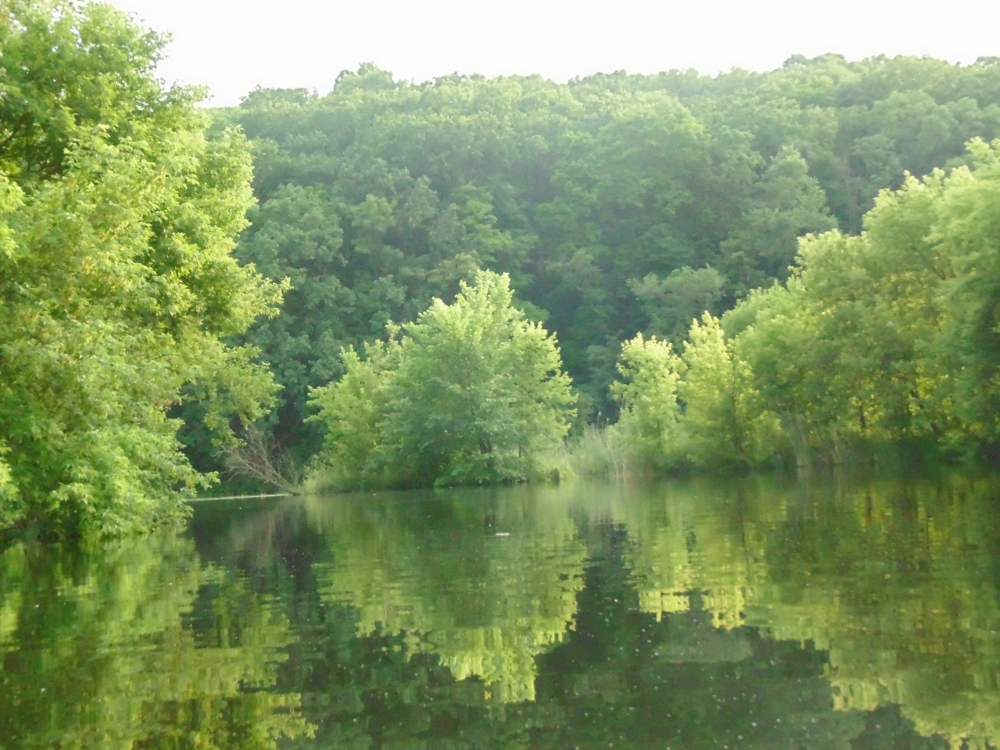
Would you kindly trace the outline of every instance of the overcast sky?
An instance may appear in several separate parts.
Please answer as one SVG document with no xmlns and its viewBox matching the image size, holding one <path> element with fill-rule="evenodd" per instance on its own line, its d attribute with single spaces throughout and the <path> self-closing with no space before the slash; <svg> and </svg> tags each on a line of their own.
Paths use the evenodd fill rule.
<svg viewBox="0 0 1000 750">
<path fill-rule="evenodd" d="M 1000 0 L 681 0 L 592 2 L 561 0 L 341 0 L 280 0 L 111 0 L 149 26 L 174 36 L 160 74 L 169 82 L 207 84 L 214 95 L 213 104 L 234 104 L 255 87 L 301 87 L 328 92 L 339 72 L 370 61 L 402 78 L 420 81 L 455 72 L 491 75 L 538 73 L 560 81 L 601 71 L 653 72 L 675 68 L 692 68 L 712 74 L 738 67 L 761 71 L 776 67 L 793 54 L 813 55 L 836 51 L 853 60 L 877 54 L 931 55 L 966 64 L 981 56 L 1000 56 Z"/>
</svg>

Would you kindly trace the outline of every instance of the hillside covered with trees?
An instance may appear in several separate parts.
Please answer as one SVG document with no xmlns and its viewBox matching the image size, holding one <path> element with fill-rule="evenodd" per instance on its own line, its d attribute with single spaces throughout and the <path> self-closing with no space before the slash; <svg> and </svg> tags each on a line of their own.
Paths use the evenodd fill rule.
<svg viewBox="0 0 1000 750">
<path fill-rule="evenodd" d="M 565 435 L 603 446 L 613 470 L 673 470 L 839 460 L 854 447 L 880 442 L 930 444 L 952 456 L 994 456 L 1000 443 L 997 209 L 1000 59 L 963 66 L 928 58 L 792 58 L 771 72 L 608 74 L 559 83 L 536 77 L 449 76 L 422 83 L 402 81 L 370 64 L 341 74 L 332 93 L 255 89 L 237 108 L 200 110 L 201 90 L 164 86 L 154 73 L 165 41 L 107 5 L 17 0 L 0 8 L 0 527 L 31 525 L 117 535 L 183 516 L 181 498 L 230 469 L 241 437 L 261 448 L 264 462 L 281 453 L 291 484 L 311 460 L 355 478 L 381 472 L 383 484 L 514 481 L 541 471 Z"/>
<path fill-rule="evenodd" d="M 974 163 L 968 141 L 1000 137 L 1000 62 L 988 58 L 966 67 L 926 58 L 875 58 L 854 63 L 829 54 L 816 59 L 792 58 L 780 69 L 765 73 L 737 71 L 712 78 L 681 70 L 653 76 L 615 73 L 558 84 L 538 77 L 485 78 L 452 76 L 421 84 L 400 81 L 371 65 L 341 75 L 333 92 L 320 97 L 301 90 L 254 90 L 239 107 L 217 112 L 218 127 L 237 124 L 254 147 L 256 205 L 236 252 L 273 280 L 292 280 L 281 315 L 258 324 L 245 339 L 259 348 L 283 387 L 278 409 L 268 419 L 277 443 L 301 462 L 319 450 L 323 426 L 310 418 L 309 388 L 324 386 L 346 372 L 339 350 L 386 337 L 386 323 L 412 320 L 436 298 L 449 300 L 480 267 L 509 274 L 518 306 L 557 335 L 565 366 L 579 395 L 577 433 L 587 423 L 615 421 L 625 391 L 612 392 L 622 345 L 639 333 L 671 343 L 679 353 L 693 320 L 707 311 L 717 317 L 745 299 L 738 329 L 767 296 L 752 291 L 787 281 L 802 236 L 834 230 L 820 245 L 859 235 L 880 191 L 902 188 L 906 174 L 921 175 Z M 817 384 L 807 386 L 837 404 L 823 407 L 803 395 L 769 416 L 761 412 L 760 427 L 798 441 L 838 444 L 839 438 L 806 436 L 803 425 L 817 425 L 814 409 L 827 409 L 827 427 L 844 400 L 875 398 Z M 807 334 L 823 337 L 824 368 L 850 365 L 836 359 L 855 329 L 837 324 Z M 860 307 L 844 314 L 875 330 L 887 323 Z M 882 405 L 859 412 L 852 400 L 850 420 L 878 423 Z M 819 378 L 832 373 L 804 360 L 784 364 Z M 736 464 L 751 460 L 749 446 L 723 452 Z M 703 443 L 697 464 L 715 464 L 715 449 Z M 793 376 L 781 376 L 773 386 L 791 398 Z M 693 394 L 689 383 L 676 408 L 683 414 Z M 910 356 L 888 345 L 880 361 Z M 871 352 L 850 366 L 863 369 L 876 364 Z M 717 325 L 709 322 L 699 337 L 722 335 Z M 191 436 L 193 455 L 206 450 Z M 858 278 L 855 294 L 871 290 Z"/>
</svg>

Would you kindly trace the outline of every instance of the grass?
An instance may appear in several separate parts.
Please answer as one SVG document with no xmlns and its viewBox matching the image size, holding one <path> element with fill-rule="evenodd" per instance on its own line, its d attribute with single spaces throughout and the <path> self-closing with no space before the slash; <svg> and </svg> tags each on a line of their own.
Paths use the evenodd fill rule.
<svg viewBox="0 0 1000 750">
<path fill-rule="evenodd" d="M 620 435 L 613 427 L 586 425 L 581 435 L 567 445 L 567 463 L 574 474 L 581 476 L 597 476 L 620 477 L 630 474 L 630 463 Z"/>
</svg>

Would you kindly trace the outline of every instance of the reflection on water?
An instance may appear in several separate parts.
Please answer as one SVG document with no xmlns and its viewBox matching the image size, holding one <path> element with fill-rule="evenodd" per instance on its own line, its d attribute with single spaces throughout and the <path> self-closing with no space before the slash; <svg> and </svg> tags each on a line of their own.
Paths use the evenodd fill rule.
<svg viewBox="0 0 1000 750">
<path fill-rule="evenodd" d="M 288 619 L 263 596 L 257 595 L 216 567 L 200 565 L 193 542 L 169 535 L 120 542 L 97 550 L 68 550 L 46 545 L 16 546 L 0 554 L 0 747 L 132 748 L 139 747 L 273 748 L 278 737 L 312 733 L 298 710 L 298 696 L 264 690 L 275 683 L 278 663 L 288 657 L 282 650 L 291 642 Z M 189 625 L 193 616 L 203 617 L 205 627 L 197 630 Z"/>
<path fill-rule="evenodd" d="M 446 502 L 390 502 L 378 501 L 339 503 L 315 499 L 306 501 L 310 522 L 326 535 L 333 559 L 314 566 L 321 599 L 351 606 L 358 610 L 358 635 L 364 637 L 379 631 L 406 634 L 405 653 L 433 652 L 459 681 L 475 675 L 489 686 L 488 694 L 503 703 L 535 700 L 535 656 L 557 642 L 572 628 L 586 551 L 565 508 L 514 495 L 484 511 L 480 493 L 450 493 Z"/>
<path fill-rule="evenodd" d="M 640 748 L 983 749 L 1000 745 L 1000 484 L 960 478 L 915 481 L 762 478 L 637 486 L 581 483 L 561 487 L 305 498 L 243 507 L 238 503 L 199 504 L 190 535 L 162 535 L 88 551 L 22 544 L 0 554 L 0 748 L 31 747 Z"/>
<path fill-rule="evenodd" d="M 940 734 L 973 749 L 1000 744 L 1000 606 L 997 587 L 998 515 L 995 488 L 959 482 L 954 484 L 871 484 L 849 490 L 832 484 L 798 487 L 777 501 L 771 487 L 747 486 L 734 493 L 714 492 L 709 485 L 698 491 L 666 492 L 659 503 L 616 505 L 612 515 L 626 525 L 634 542 L 632 566 L 641 609 L 657 616 L 691 609 L 693 591 L 717 628 L 754 627 L 773 640 L 808 643 L 827 654 L 826 673 L 836 709 L 870 711 L 887 704 L 897 704 L 922 735 Z"/>
</svg>

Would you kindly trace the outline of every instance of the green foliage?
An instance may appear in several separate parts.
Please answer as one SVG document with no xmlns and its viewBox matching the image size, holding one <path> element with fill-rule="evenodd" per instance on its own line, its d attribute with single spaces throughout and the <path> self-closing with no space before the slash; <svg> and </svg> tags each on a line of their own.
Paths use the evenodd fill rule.
<svg viewBox="0 0 1000 750">
<path fill-rule="evenodd" d="M 924 58 L 876 58 L 850 63 L 833 54 L 809 60 L 799 57 L 768 73 L 738 71 L 713 77 L 678 71 L 656 75 L 601 74 L 562 85 L 536 77 L 494 78 L 450 76 L 418 85 L 398 80 L 371 65 L 341 76 L 331 94 L 319 97 L 300 90 L 253 91 L 239 107 L 220 112 L 218 125 L 241 124 L 254 146 L 256 174 L 254 188 L 260 204 L 237 252 L 276 282 L 291 277 L 294 288 L 280 317 L 260 322 L 245 339 L 261 349 L 284 390 L 270 424 L 278 441 L 303 459 L 320 448 L 320 429 L 305 419 L 309 390 L 344 374 L 339 350 L 379 337 L 388 320 L 412 320 L 437 297 L 448 299 L 476 267 L 509 273 L 521 300 L 559 336 L 565 365 L 581 395 L 580 409 L 585 421 L 616 412 L 607 390 L 622 342 L 640 332 L 668 339 L 679 347 L 692 320 L 707 310 L 718 316 L 756 287 L 786 280 L 801 236 L 835 228 L 857 234 L 880 189 L 901 187 L 906 170 L 917 175 L 965 161 L 964 144 L 972 137 L 1000 137 L 1000 65 L 990 59 L 966 67 Z"/>
<path fill-rule="evenodd" d="M 693 320 L 681 357 L 677 355 L 670 344 L 653 338 L 646 340 L 640 335 L 624 344 L 618 370 L 623 379 L 612 384 L 612 393 L 622 401 L 622 409 L 618 423 L 609 429 L 610 439 L 620 443 L 619 449 L 632 458 L 632 469 L 729 468 L 760 464 L 773 454 L 780 430 L 775 416 L 763 408 L 754 385 L 750 366 L 736 353 L 733 340 L 726 340 L 719 320 L 706 311 L 701 321 Z"/>
<path fill-rule="evenodd" d="M 679 451 L 691 465 L 701 468 L 760 464 L 772 454 L 780 431 L 775 416 L 763 410 L 752 382 L 752 373 L 749 366 L 736 352 L 733 342 L 726 340 L 718 319 L 705 312 L 701 322 L 694 320 L 681 357 L 686 367 L 683 378 L 678 387 L 678 395 L 683 407 L 683 417 L 680 422 L 681 443 Z"/>
<path fill-rule="evenodd" d="M 620 433 L 629 451 L 640 466 L 667 468 L 676 457 L 676 447 L 678 439 L 678 424 L 681 414 L 678 402 L 678 388 L 685 366 L 683 362 L 674 352 L 670 343 L 651 338 L 647 340 L 640 334 L 633 339 L 624 343 L 618 369 L 624 381 L 617 381 L 611 385 L 611 391 L 622 403 L 620 418 L 615 427 Z"/>
<path fill-rule="evenodd" d="M 0 528 L 5 528 L 13 524 L 23 515 L 24 511 L 19 501 L 19 494 L 11 476 L 10 468 L 5 459 L 5 455 L 10 451 L 4 443 L 0 443 Z"/>
<path fill-rule="evenodd" d="M 785 279 L 796 254 L 799 237 L 809 233 L 821 232 L 835 228 L 836 224 L 828 209 L 826 197 L 816 179 L 809 174 L 807 163 L 795 149 L 784 147 L 773 159 L 749 193 L 748 203 L 739 225 L 721 245 L 725 255 L 724 263 L 734 277 L 738 277 L 741 293 L 766 284 L 773 279 Z"/>
<path fill-rule="evenodd" d="M 544 459 L 559 449 L 574 413 L 570 380 L 562 371 L 556 339 L 514 307 L 508 276 L 479 271 L 472 286 L 464 283 L 453 305 L 437 300 L 412 323 L 403 326 L 403 340 L 366 348 L 368 358 L 363 362 L 352 349 L 342 353 L 346 376 L 328 386 L 313 390 L 313 402 L 321 409 L 317 419 L 328 428 L 326 460 L 343 482 L 362 485 L 477 484 L 520 481 L 544 471 Z"/>
<path fill-rule="evenodd" d="M 695 270 L 687 266 L 674 271 L 666 278 L 661 280 L 651 273 L 640 282 L 630 282 L 630 288 L 651 322 L 648 327 L 649 333 L 666 339 L 679 346 L 688 332 L 691 321 L 707 311 L 718 311 L 726 281 L 720 273 L 711 267 Z"/>
<path fill-rule="evenodd" d="M 325 480 L 338 487 L 357 487 L 381 483 L 382 453 L 388 450 L 382 424 L 386 414 L 388 403 L 387 387 L 400 363 L 401 348 L 395 338 L 386 343 L 380 342 L 364 345 L 365 359 L 360 358 L 353 348 L 343 350 L 342 357 L 345 373 L 338 381 L 312 391 L 312 404 L 321 411 L 310 419 L 321 423 L 326 429 L 324 451 L 330 474 Z"/>
<path fill-rule="evenodd" d="M 910 177 L 898 192 L 884 192 L 865 220 L 865 233 L 854 238 L 833 232 L 804 240 L 789 284 L 753 295 L 729 315 L 731 330 L 737 335 L 738 347 L 750 365 L 765 408 L 784 415 L 802 449 L 839 462 L 844 445 L 927 440 L 963 453 L 995 449 L 998 440 L 995 374 L 999 363 L 995 314 L 1000 267 L 995 264 L 995 213 L 999 205 L 997 147 L 974 141 L 970 148 L 975 167 L 960 167 L 948 174 L 938 171 L 919 181 Z"/>
<path fill-rule="evenodd" d="M 937 267 L 943 258 L 951 261 L 943 275 L 944 308 L 948 313 L 936 343 L 946 365 L 950 388 L 945 395 L 964 431 L 987 444 L 995 457 L 1000 447 L 1000 256 L 998 216 L 1000 209 L 1000 140 L 990 146 L 975 141 L 970 148 L 975 170 L 958 169 L 948 178 L 935 208 L 935 221 L 927 237 L 929 260 Z"/>
<path fill-rule="evenodd" d="M 472 286 L 464 285 L 451 306 L 438 300 L 412 324 L 405 325 L 399 367 L 389 384 L 386 417 L 394 437 L 390 447 L 408 483 L 413 483 L 428 470 L 438 483 L 484 483 L 525 479 L 541 468 L 538 460 L 558 449 L 574 414 L 570 380 L 562 371 L 556 339 L 514 307 L 508 276 L 481 271 Z"/>
<path fill-rule="evenodd" d="M 223 339 L 240 333 L 279 301 L 281 289 L 229 255 L 251 201 L 249 153 L 242 135 L 229 130 L 210 142 L 205 136 L 206 119 L 194 108 L 195 91 L 162 91 L 153 71 L 163 40 L 132 25 L 124 14 L 107 6 L 14 2 L 0 12 L 3 54 L 0 87 L 0 294 L 0 418 L 6 470 L 0 518 L 4 524 L 40 522 L 48 531 L 124 534 L 185 515 L 179 491 L 205 483 L 178 449 L 178 422 L 165 414 L 185 388 L 205 402 L 205 424 L 224 440 L 232 414 L 255 420 L 272 397 L 275 388 L 265 369 L 252 363 L 253 350 L 225 345 Z"/>
<path fill-rule="evenodd" d="M 6 0 L 0 10 L 0 48 L 3 52 L 0 94 L 0 171 L 23 186 L 35 186 L 67 171 L 66 152 L 82 133 L 99 125 L 111 144 L 163 130 L 172 131 L 189 116 L 187 106 L 200 98 L 198 90 L 179 88 L 164 91 L 154 73 L 165 42 L 158 34 L 135 26 L 127 15 L 109 5 L 93 3 L 80 7 L 63 0 Z"/>
<path fill-rule="evenodd" d="M 330 432 L 341 483 L 414 482 L 429 469 L 441 482 L 510 479 L 539 469 L 522 455 L 550 450 L 527 444 L 525 424 L 554 435 L 552 415 L 532 420 L 484 387 L 467 389 L 475 407 L 437 393 L 419 352 L 448 348 L 418 341 L 460 324 L 435 313 L 408 330 L 392 368 L 340 355 L 378 337 L 391 320 L 413 320 L 436 299 L 450 299 L 478 268 L 509 275 L 521 298 L 515 305 L 559 335 L 567 371 L 577 383 L 581 424 L 617 411 L 610 383 L 622 344 L 639 331 L 680 345 L 693 318 L 741 304 L 723 319 L 730 341 L 695 345 L 707 374 L 690 376 L 689 447 L 654 461 L 652 421 L 639 416 L 643 463 L 709 464 L 714 449 L 729 463 L 755 463 L 776 414 L 799 453 L 839 459 L 843 443 L 932 438 L 962 453 L 1000 444 L 996 268 L 988 245 L 992 151 L 964 143 L 1000 136 L 1000 63 L 988 58 L 967 67 L 902 56 L 849 63 L 839 56 L 796 57 L 770 73 L 601 75 L 559 84 L 536 77 L 450 77 L 412 85 L 370 65 L 341 75 L 333 91 L 322 98 L 301 90 L 258 90 L 208 123 L 194 107 L 198 90 L 163 87 L 155 75 L 163 40 L 109 6 L 12 0 L 0 14 L 0 301 L 2 308 L 0 522 L 122 533 L 178 517 L 177 489 L 195 489 L 220 468 L 219 443 L 233 443 L 230 425 L 254 423 L 298 465 L 320 450 L 324 421 L 308 421 L 310 389 L 345 378 Z M 721 412 L 725 356 L 731 361 L 736 390 L 764 422 Z M 965 165 L 969 168 L 930 178 L 918 189 L 907 176 Z M 489 379 L 503 357 L 498 353 L 475 360 Z M 395 379 L 411 379 L 419 407 L 404 399 Z M 291 282 L 283 312 L 271 316 L 285 281 Z M 441 417 L 433 426 L 416 417 L 430 408 Z"/>
</svg>

